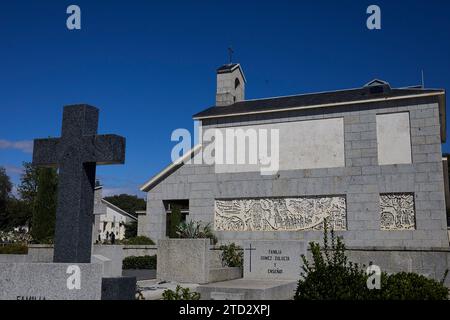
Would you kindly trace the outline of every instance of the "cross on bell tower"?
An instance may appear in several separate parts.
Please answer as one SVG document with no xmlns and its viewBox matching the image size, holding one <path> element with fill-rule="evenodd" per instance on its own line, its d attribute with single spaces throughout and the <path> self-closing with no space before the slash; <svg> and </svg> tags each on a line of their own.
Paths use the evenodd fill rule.
<svg viewBox="0 0 450 320">
<path fill-rule="evenodd" d="M 231 46 L 229 47 L 228 47 L 229 63 L 230 64 L 232 64 L 232 60 L 234 51 Z"/>
</svg>

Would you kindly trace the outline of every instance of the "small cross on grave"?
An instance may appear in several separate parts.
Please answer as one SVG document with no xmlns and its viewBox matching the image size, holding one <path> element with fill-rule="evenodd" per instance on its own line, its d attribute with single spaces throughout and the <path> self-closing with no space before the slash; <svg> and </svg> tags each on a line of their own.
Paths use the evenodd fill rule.
<svg viewBox="0 0 450 320">
<path fill-rule="evenodd" d="M 249 272 L 252 272 L 252 251 L 255 251 L 256 249 L 257 248 L 252 248 L 252 244 L 250 242 L 249 247 L 250 248 L 245 248 L 246 251 L 249 251 Z"/>
<path fill-rule="evenodd" d="M 64 107 L 61 138 L 38 139 L 34 140 L 33 165 L 47 167 L 59 167 L 59 173 L 58 194 L 56 220 L 54 254 L 54 262 L 65 263 L 89 263 L 91 259 L 92 233 L 95 179 L 97 164 L 103 165 L 108 164 L 122 164 L 125 160 L 125 138 L 115 135 L 97 135 L 99 112 L 97 108 L 87 105 L 74 105 Z"/>
</svg>

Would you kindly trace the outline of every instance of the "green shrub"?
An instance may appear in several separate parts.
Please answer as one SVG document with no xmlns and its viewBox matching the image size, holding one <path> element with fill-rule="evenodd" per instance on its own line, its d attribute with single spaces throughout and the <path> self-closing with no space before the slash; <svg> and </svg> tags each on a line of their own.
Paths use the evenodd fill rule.
<svg viewBox="0 0 450 320">
<path fill-rule="evenodd" d="M 154 241 L 151 239 L 147 237 L 143 236 L 138 236 L 129 239 L 125 239 L 119 242 L 122 244 L 127 245 L 155 245 Z"/>
<path fill-rule="evenodd" d="M 340 237 L 336 238 L 333 230 L 331 231 L 332 241 L 331 247 L 329 246 L 328 239 L 327 225 L 325 222 L 324 241 L 323 253 L 319 244 L 314 242 L 310 243 L 311 251 L 314 263 L 312 266 L 303 254 L 302 256 L 303 264 L 303 272 L 299 281 L 294 300 L 342 300 L 365 299 L 369 298 L 370 292 L 366 284 L 368 277 L 365 272 L 360 269 L 358 265 L 348 261 L 345 252 L 345 245 Z"/>
<path fill-rule="evenodd" d="M 222 262 L 224 266 L 233 267 L 242 267 L 243 265 L 243 251 L 241 247 L 236 245 L 235 243 L 230 243 L 232 244 L 219 246 L 222 251 L 221 256 Z"/>
<path fill-rule="evenodd" d="M 333 230 L 331 232 L 331 246 L 329 246 L 328 239 L 327 224 L 324 223 L 324 245 L 322 250 L 318 243 L 310 243 L 313 262 L 312 266 L 302 254 L 303 270 L 294 299 L 299 300 L 444 300 L 448 298 L 448 289 L 443 285 L 445 278 L 441 282 L 413 273 L 407 273 L 403 272 L 390 275 L 382 272 L 380 282 L 382 288 L 370 290 L 367 286 L 367 281 L 369 277 L 365 271 L 356 264 L 348 261 L 345 252 L 345 245 L 340 237 L 335 237 Z"/>
<path fill-rule="evenodd" d="M 26 255 L 28 253 L 28 249 L 27 245 L 16 243 L 12 243 L 14 244 L 8 244 L 4 246 L 0 246 L 0 254 L 22 254 Z"/>
<path fill-rule="evenodd" d="M 146 255 L 148 256 L 132 256 L 126 257 L 123 261 L 123 268 L 124 270 L 131 269 L 156 269 L 157 263 L 157 257 L 156 255 L 150 256 Z"/>
<path fill-rule="evenodd" d="M 165 300 L 200 300 L 200 294 L 196 292 L 191 292 L 189 288 L 184 288 L 179 285 L 178 284 L 175 291 L 168 289 L 164 291 L 162 295 L 164 301 Z"/>
<path fill-rule="evenodd" d="M 442 284 L 445 279 L 445 276 L 442 282 L 427 278 L 424 276 L 413 273 L 400 272 L 392 275 L 383 274 L 381 280 L 381 289 L 378 298 L 385 300 L 444 300 L 448 299 L 448 289 Z"/>
<path fill-rule="evenodd" d="M 179 238 L 194 239 L 211 239 L 214 244 L 218 242 L 217 238 L 214 234 L 210 223 L 204 225 L 201 221 L 197 222 L 193 221 L 190 221 L 187 223 L 184 222 L 178 225 L 177 229 L 177 233 Z"/>
</svg>

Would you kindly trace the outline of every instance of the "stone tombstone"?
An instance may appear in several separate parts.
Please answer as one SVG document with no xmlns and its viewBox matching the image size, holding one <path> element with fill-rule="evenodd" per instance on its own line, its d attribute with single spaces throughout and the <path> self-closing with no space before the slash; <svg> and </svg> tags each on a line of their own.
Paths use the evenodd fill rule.
<svg viewBox="0 0 450 320">
<path fill-rule="evenodd" d="M 125 155 L 125 138 L 114 135 L 97 135 L 99 109 L 88 105 L 73 105 L 64 107 L 61 138 L 38 139 L 34 140 L 33 165 L 59 167 L 58 199 L 57 206 L 53 263 L 8 263 L 0 264 L 0 298 L 19 300 L 47 300 L 51 299 L 64 300 L 133 299 L 137 279 L 130 277 L 105 278 L 104 264 L 91 262 L 95 177 L 97 164 L 109 164 L 124 163 Z"/>
<path fill-rule="evenodd" d="M 102 297 L 102 279 L 103 269 L 101 264 L 75 264 L 77 265 L 58 263 L 0 263 L 0 300 L 100 300 Z"/>
<path fill-rule="evenodd" d="M 298 280 L 300 277 L 302 264 L 301 259 L 302 254 L 306 255 L 307 245 L 306 241 L 288 240 L 250 240 L 244 242 L 244 279 L 275 280 Z"/>
</svg>

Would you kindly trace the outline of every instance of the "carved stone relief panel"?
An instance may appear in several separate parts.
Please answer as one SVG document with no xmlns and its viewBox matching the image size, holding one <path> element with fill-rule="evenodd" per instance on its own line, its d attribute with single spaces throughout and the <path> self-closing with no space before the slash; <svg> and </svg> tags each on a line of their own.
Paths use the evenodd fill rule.
<svg viewBox="0 0 450 320">
<path fill-rule="evenodd" d="M 381 226 L 381 230 L 415 230 L 415 218 L 414 197 L 414 193 L 391 193 L 389 194 L 381 194 L 380 197 Z"/>
<path fill-rule="evenodd" d="M 218 231 L 289 231 L 312 230 L 323 230 L 323 225 L 324 219 L 328 219 L 329 227 L 337 231 L 342 230 L 346 230 L 347 226 L 346 217 L 346 200 L 345 196 L 311 196 L 311 197 L 277 198 L 240 199 L 226 200 L 215 200 L 215 229 Z"/>
</svg>

